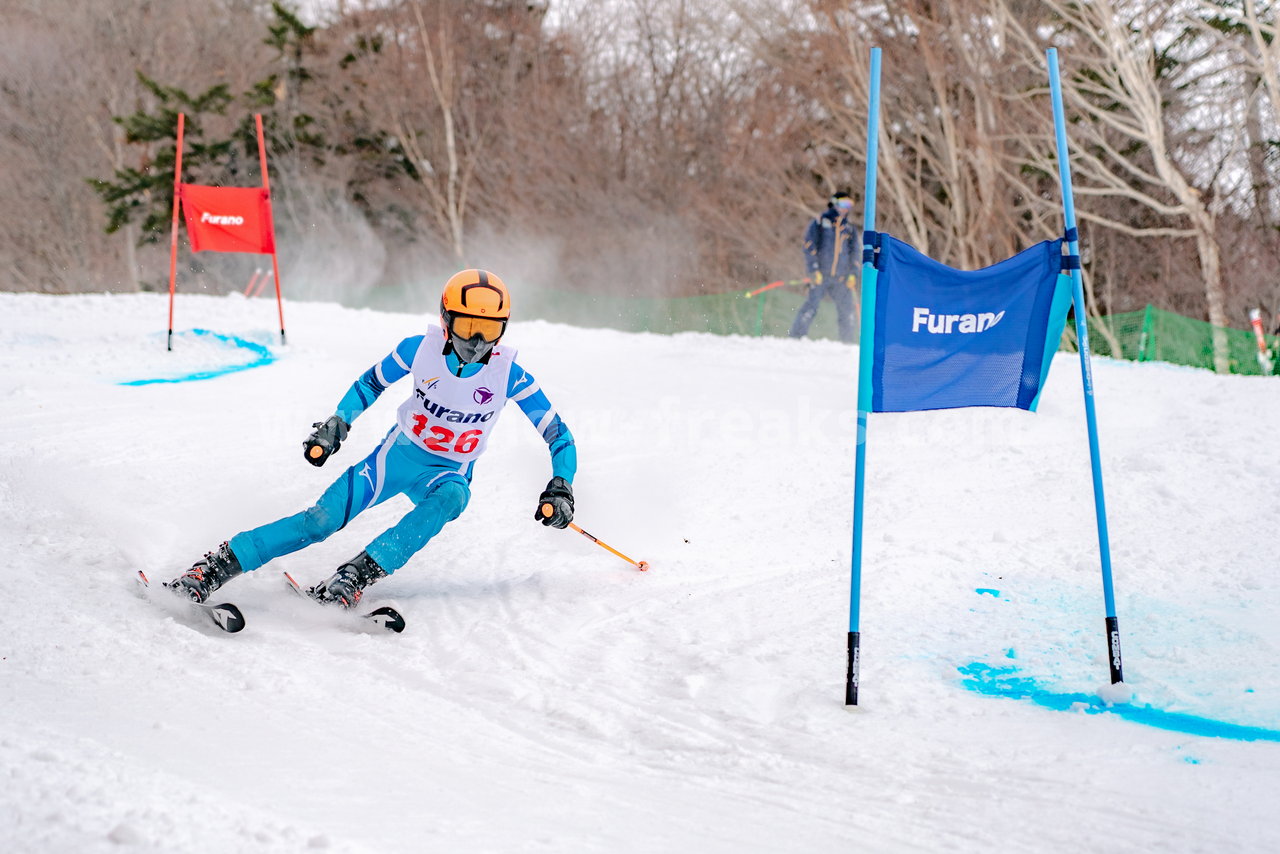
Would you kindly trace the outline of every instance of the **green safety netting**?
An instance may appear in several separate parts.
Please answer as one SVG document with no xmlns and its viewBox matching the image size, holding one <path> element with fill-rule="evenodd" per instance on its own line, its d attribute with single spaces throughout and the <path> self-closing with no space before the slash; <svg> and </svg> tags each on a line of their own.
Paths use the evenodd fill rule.
<svg viewBox="0 0 1280 854">
<path fill-rule="evenodd" d="M 1089 319 L 1090 346 L 1093 354 L 1137 361 L 1159 361 L 1214 370 L 1214 341 L 1215 327 L 1206 322 L 1148 306 L 1142 310 Z M 1255 334 L 1251 331 L 1226 328 L 1215 328 L 1226 344 L 1229 371 L 1236 374 L 1259 375 L 1265 372 L 1259 360 Z M 1069 322 L 1063 338 L 1063 347 L 1075 350 L 1074 322 Z M 1274 362 L 1274 343 L 1268 342 L 1272 349 L 1271 358 Z"/>
<path fill-rule="evenodd" d="M 544 291 L 521 295 L 520 314 L 524 316 L 581 326 L 664 333 L 697 331 L 729 335 L 785 337 L 805 296 L 803 289 L 784 289 L 778 288 L 747 299 L 742 292 L 666 298 L 609 296 L 593 294 Z M 834 303 L 825 298 L 810 329 L 809 337 L 837 339 Z"/>
<path fill-rule="evenodd" d="M 665 298 L 653 297 L 628 297 L 554 291 L 526 293 L 521 301 L 520 315 L 580 326 L 663 333 L 690 332 L 753 336 L 786 336 L 805 294 L 803 288 L 776 288 L 749 298 L 740 293 Z M 1138 361 L 1161 361 L 1213 370 L 1214 327 L 1208 323 L 1149 306 L 1143 310 L 1090 318 L 1090 343 L 1094 354 Z M 1240 374 L 1262 374 L 1253 332 L 1228 328 L 1219 330 L 1227 345 L 1230 372 Z M 836 340 L 837 336 L 834 304 L 824 299 L 807 337 Z M 1075 351 L 1074 322 L 1068 321 L 1061 347 Z"/>
</svg>

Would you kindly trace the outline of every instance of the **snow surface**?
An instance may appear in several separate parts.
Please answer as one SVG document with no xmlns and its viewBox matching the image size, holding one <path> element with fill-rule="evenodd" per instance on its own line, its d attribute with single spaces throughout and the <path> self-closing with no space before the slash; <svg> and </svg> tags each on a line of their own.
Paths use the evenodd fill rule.
<svg viewBox="0 0 1280 854">
<path fill-rule="evenodd" d="M 871 417 L 861 707 L 843 707 L 857 349 L 831 342 L 630 334 L 517 321 L 508 336 L 576 434 L 580 453 L 576 518 L 585 529 L 654 569 L 642 574 L 576 534 L 545 529 L 530 518 L 550 469 L 542 441 L 513 406 L 477 470 L 471 508 L 400 572 L 373 588 L 407 615 L 404 636 L 362 634 L 286 592 L 279 570 L 316 582 L 407 510 L 402 497 L 367 512 L 334 537 L 225 587 L 250 624 L 231 637 L 138 599 L 130 576 L 136 567 L 165 580 L 231 534 L 303 508 L 386 431 L 403 389 L 395 386 L 358 422 L 337 459 L 321 470 L 304 463 L 300 442 L 355 377 L 425 319 L 314 304 L 286 304 L 290 344 L 278 346 L 271 302 L 182 296 L 176 322 L 185 332 L 164 352 L 164 297 L 0 295 L 0 849 L 7 852 L 198 851 L 684 852 L 1013 851 L 1279 851 L 1280 579 L 1275 560 L 1280 382 L 1098 359 L 1095 372 L 1130 709 L 1149 713 L 1126 718 L 1107 684 L 1101 591 L 1078 363 L 1060 355 L 1037 415 L 986 409 Z M 225 336 L 269 347 L 273 363 L 204 381 L 121 385 L 244 365 L 261 357 Z M 1238 725 L 1244 737 L 1206 737 L 1197 720 Z"/>
</svg>

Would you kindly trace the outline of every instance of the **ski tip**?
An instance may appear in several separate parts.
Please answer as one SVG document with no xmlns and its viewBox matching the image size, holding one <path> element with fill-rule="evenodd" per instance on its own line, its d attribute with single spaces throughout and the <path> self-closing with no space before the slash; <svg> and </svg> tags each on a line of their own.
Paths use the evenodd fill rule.
<svg viewBox="0 0 1280 854">
<path fill-rule="evenodd" d="M 138 570 L 136 574 L 136 580 L 144 586 L 149 586 L 149 580 L 143 571 Z"/>
<path fill-rule="evenodd" d="M 640 571 L 648 571 L 651 565 L 646 561 L 638 561 L 637 568 Z"/>
<path fill-rule="evenodd" d="M 215 624 L 225 632 L 234 634 L 244 630 L 246 623 L 245 618 L 238 607 L 230 603 L 224 603 L 219 605 L 207 606 L 208 612 Z"/>
<path fill-rule="evenodd" d="M 364 615 L 366 619 L 388 631 L 395 633 L 402 633 L 406 627 L 406 622 L 401 614 L 391 606 L 382 606 Z"/>
</svg>

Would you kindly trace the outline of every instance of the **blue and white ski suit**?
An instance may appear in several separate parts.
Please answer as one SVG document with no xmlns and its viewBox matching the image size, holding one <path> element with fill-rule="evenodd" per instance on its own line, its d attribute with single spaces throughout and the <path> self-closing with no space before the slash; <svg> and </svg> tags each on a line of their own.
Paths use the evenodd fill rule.
<svg viewBox="0 0 1280 854">
<path fill-rule="evenodd" d="M 424 389 L 437 389 L 442 384 L 463 383 L 487 368 L 484 364 L 461 365 L 454 353 L 440 357 L 445 341 L 443 331 L 433 326 L 429 333 L 404 339 L 389 355 L 358 378 L 339 403 L 336 414 L 351 425 L 390 385 L 414 372 L 415 391 L 401 408 L 399 422 L 364 460 L 348 468 L 311 507 L 299 513 L 236 535 L 228 543 L 245 571 L 251 571 L 274 559 L 328 538 L 364 510 L 403 492 L 416 505 L 401 520 L 370 542 L 364 551 L 388 574 L 401 567 L 449 522 L 457 518 L 468 505 L 474 457 L 483 451 L 483 443 L 467 445 L 464 431 L 462 445 L 440 445 L 438 435 L 447 435 L 451 444 L 458 429 L 473 426 L 479 416 L 441 407 L 427 398 Z M 510 357 L 504 401 L 515 401 L 549 445 L 553 474 L 571 483 L 576 472 L 576 449 L 570 432 L 534 379 Z M 448 373 L 428 378 L 415 375 L 424 365 L 447 366 Z M 425 436 L 421 432 L 430 420 L 441 421 L 447 414 L 449 421 L 465 424 L 433 427 Z M 478 403 L 493 392 L 484 387 L 476 392 Z M 473 458 L 455 452 L 458 447 L 473 454 Z M 424 443 L 443 452 L 434 454 Z"/>
</svg>

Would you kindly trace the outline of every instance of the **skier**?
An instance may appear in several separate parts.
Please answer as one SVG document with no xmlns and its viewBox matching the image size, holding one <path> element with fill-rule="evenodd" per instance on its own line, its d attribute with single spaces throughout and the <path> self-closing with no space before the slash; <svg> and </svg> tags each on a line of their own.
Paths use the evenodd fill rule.
<svg viewBox="0 0 1280 854">
<path fill-rule="evenodd" d="M 413 390 L 398 409 L 397 423 L 365 459 L 347 469 L 308 510 L 233 536 L 165 586 L 199 603 L 232 578 L 331 536 L 362 511 L 403 492 L 416 506 L 321 583 L 306 592 L 321 603 L 355 607 L 368 585 L 398 570 L 449 522 L 459 517 L 469 502 L 472 471 L 507 400 L 516 402 L 550 447 L 553 476 L 539 498 L 533 517 L 547 526 L 565 528 L 572 519 L 576 451 L 572 435 L 532 376 L 515 362 L 516 349 L 498 345 L 510 317 L 510 295 L 502 279 L 490 272 L 471 268 L 455 274 L 445 284 L 440 305 L 441 329 L 431 326 L 425 334 L 409 337 L 356 380 L 327 420 L 313 424 L 315 430 L 304 443 L 305 459 L 318 467 L 338 451 L 353 422 L 391 383 L 413 374 Z"/>
<path fill-rule="evenodd" d="M 824 296 L 831 296 L 836 308 L 839 336 L 846 344 L 854 341 L 854 309 L 853 290 L 856 286 L 855 266 L 859 257 L 857 241 L 860 237 L 850 216 L 854 202 L 847 191 L 837 191 L 830 197 L 827 209 L 811 221 L 804 235 L 803 250 L 810 286 L 804 302 L 798 310 L 789 333 L 791 338 L 801 338 L 807 334 Z"/>
</svg>

